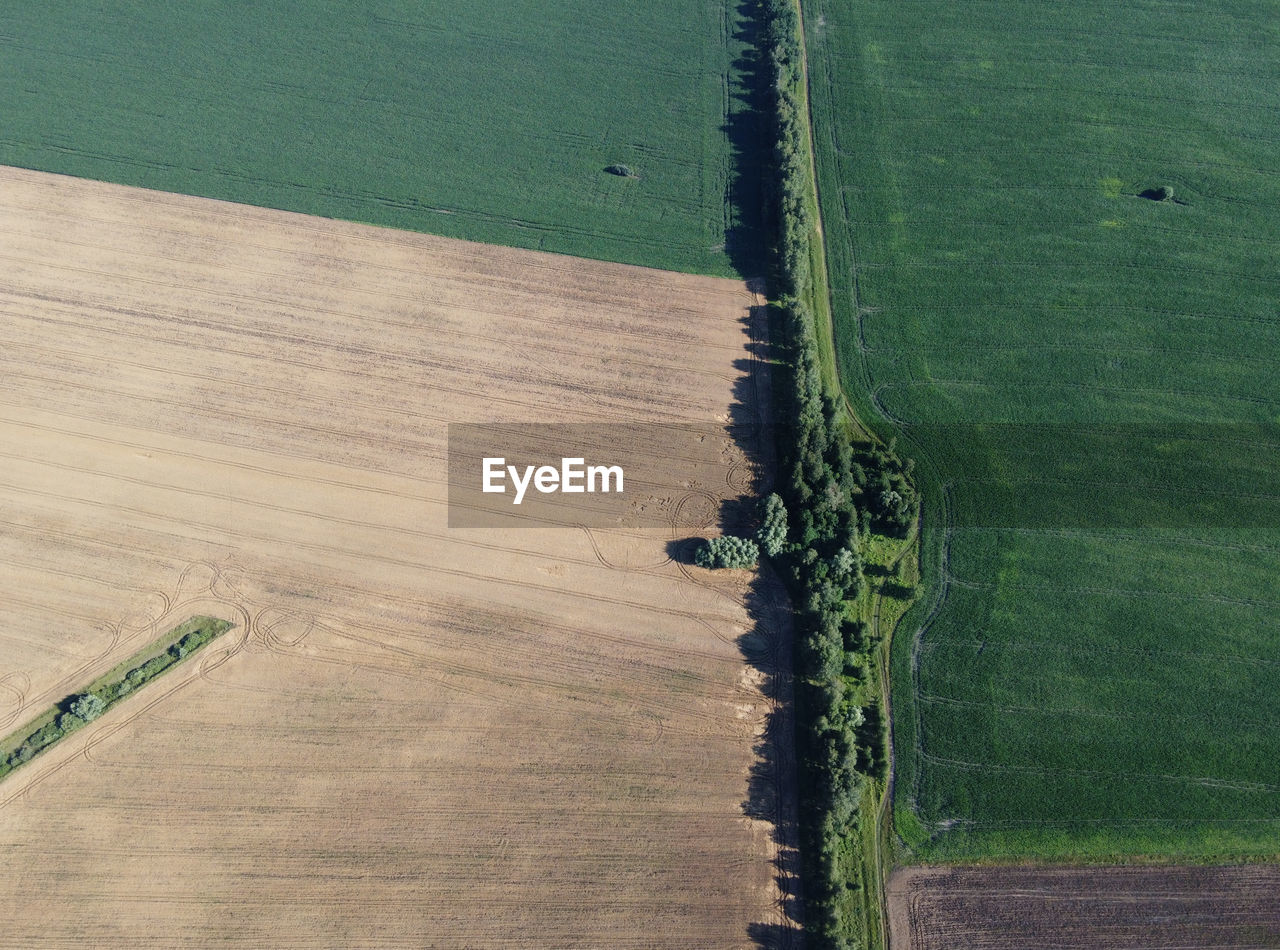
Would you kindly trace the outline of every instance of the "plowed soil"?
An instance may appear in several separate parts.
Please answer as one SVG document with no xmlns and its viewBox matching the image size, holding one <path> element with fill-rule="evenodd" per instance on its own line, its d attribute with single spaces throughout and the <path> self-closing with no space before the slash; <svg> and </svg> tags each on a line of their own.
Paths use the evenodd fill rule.
<svg viewBox="0 0 1280 950">
<path fill-rule="evenodd" d="M 1062 950 L 1254 950 L 1280 947 L 1280 866 L 1252 865 L 1217 867 L 1122 867 L 1100 868 L 964 867 L 923 867 L 900 870 L 891 877 L 888 892 L 892 950 L 1024 950 L 1029 947 Z"/>
<path fill-rule="evenodd" d="M 750 461 L 726 439 L 723 479 L 670 499 L 666 530 L 448 529 L 444 499 L 447 422 L 722 421 L 764 413 L 766 378 L 756 357 L 763 317 L 744 284 L 499 248 L 10 169 L 0 172 L 0 723 L 13 728 L 186 616 L 211 612 L 239 625 L 195 658 L 0 784 L 0 900 L 8 909 L 0 946 L 733 947 L 791 943 L 779 787 L 768 763 L 791 757 L 788 725 L 776 713 L 791 653 L 782 592 L 766 577 L 698 571 L 669 558 L 671 540 L 714 531 L 712 504 L 750 486 Z"/>
</svg>

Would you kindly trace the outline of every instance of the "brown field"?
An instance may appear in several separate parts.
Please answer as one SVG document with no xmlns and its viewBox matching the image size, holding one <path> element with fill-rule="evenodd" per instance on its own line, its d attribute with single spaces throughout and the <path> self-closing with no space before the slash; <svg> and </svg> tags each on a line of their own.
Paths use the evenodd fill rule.
<svg viewBox="0 0 1280 950">
<path fill-rule="evenodd" d="M 1109 868 L 1029 867 L 929 867 L 900 869 L 891 877 L 888 890 L 892 950 L 1168 950 L 1261 950 L 1280 947 L 1280 867 L 1255 865 L 1218 867 L 1113 867 Z"/>
<path fill-rule="evenodd" d="M 768 383 L 752 345 L 764 319 L 743 284 L 465 243 L 0 168 L 0 721 L 6 733 L 192 613 L 224 615 L 239 625 L 210 647 L 0 784 L 1 946 L 738 947 L 793 944 L 787 832 L 771 761 L 792 755 L 782 714 L 791 633 L 774 582 L 691 570 L 667 557 L 667 541 L 703 530 L 715 502 L 750 487 L 751 467 L 727 440 L 718 482 L 689 486 L 689 498 L 655 498 L 671 512 L 667 530 L 447 529 L 444 480 L 446 422 L 710 420 L 763 413 Z"/>
</svg>

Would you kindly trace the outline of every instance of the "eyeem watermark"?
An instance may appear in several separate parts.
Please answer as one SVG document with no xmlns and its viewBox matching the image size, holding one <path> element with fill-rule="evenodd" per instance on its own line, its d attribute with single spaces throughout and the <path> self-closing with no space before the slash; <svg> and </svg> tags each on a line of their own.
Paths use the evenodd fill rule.
<svg viewBox="0 0 1280 950">
<path fill-rule="evenodd" d="M 530 485 L 541 494 L 559 493 L 570 494 L 624 492 L 624 471 L 621 465 L 587 465 L 585 457 L 561 457 L 559 468 L 549 465 L 525 465 L 522 472 L 518 465 L 508 465 L 505 457 L 484 457 L 482 464 L 482 493 L 508 493 L 508 478 L 514 489 L 512 504 L 520 506 Z"/>
<path fill-rule="evenodd" d="M 724 503 L 753 494 L 760 448 L 771 436 L 760 427 L 720 422 L 534 424 L 530 423 L 451 423 L 448 427 L 448 524 L 452 528 L 618 527 L 692 533 L 718 523 Z"/>
</svg>

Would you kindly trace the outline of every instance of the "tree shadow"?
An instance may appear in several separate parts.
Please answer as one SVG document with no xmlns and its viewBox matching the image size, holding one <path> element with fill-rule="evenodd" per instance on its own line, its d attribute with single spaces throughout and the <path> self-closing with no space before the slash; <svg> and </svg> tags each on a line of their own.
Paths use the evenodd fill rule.
<svg viewBox="0 0 1280 950">
<path fill-rule="evenodd" d="M 682 565 L 693 565 L 695 552 L 704 539 L 696 536 L 674 539 L 667 542 L 664 553 L 673 561 Z"/>
<path fill-rule="evenodd" d="M 797 776 L 793 668 L 794 634 L 792 612 L 787 590 L 765 558 L 749 580 L 743 602 L 751 625 L 736 641 L 744 660 L 758 673 L 757 681 L 769 707 L 762 731 L 753 749 L 754 754 L 741 807 L 745 816 L 769 824 L 776 851 L 773 874 L 779 897 L 777 920 L 753 923 L 747 933 L 760 947 L 790 948 L 801 945 L 804 916 L 797 803 Z M 776 434 L 771 414 L 773 404 L 768 306 L 756 306 L 743 318 L 747 356 L 735 362 L 736 376 L 728 426 L 749 475 L 740 479 L 740 495 L 726 499 L 719 508 L 718 525 L 722 532 L 750 536 L 759 522 L 759 500 L 772 490 L 777 469 Z M 669 543 L 668 552 L 674 557 L 691 557 L 699 539 L 684 539 Z"/>
<path fill-rule="evenodd" d="M 780 903 L 774 920 L 749 924 L 746 935 L 761 948 L 791 948 L 803 945 L 804 908 L 799 840 L 793 665 L 794 630 L 788 593 L 766 560 L 751 576 L 744 599 L 751 627 L 736 641 L 744 659 L 757 674 L 769 708 L 754 754 L 741 807 L 745 816 L 770 824 L 775 847 L 774 876 Z M 772 255 L 768 179 L 773 160 L 770 67 L 761 52 L 762 10 L 757 2 L 742 0 L 736 7 L 736 26 L 731 39 L 742 48 L 732 64 L 725 132 L 730 145 L 731 163 L 728 197 L 730 220 L 726 222 L 725 252 L 736 271 L 749 281 L 769 272 Z M 759 500 L 771 492 L 777 467 L 770 368 L 769 307 L 756 305 L 743 319 L 747 355 L 735 362 L 736 377 L 728 422 L 732 438 L 744 458 L 749 477 L 740 478 L 740 493 L 722 502 L 716 522 L 723 533 L 751 536 L 758 521 Z M 680 564 L 690 564 L 701 538 L 679 538 L 667 543 L 667 554 Z M 758 284 L 751 289 L 763 297 L 765 288 Z"/>
<path fill-rule="evenodd" d="M 768 65 L 760 50 L 761 19 L 758 4 L 745 0 L 736 7 L 738 26 L 730 38 L 744 47 L 731 64 L 726 120 L 722 128 L 730 147 L 730 166 L 727 193 L 729 220 L 725 222 L 725 253 L 738 274 L 748 279 L 765 273 L 769 265 L 767 175 L 771 161 L 771 103 L 769 98 Z"/>
<path fill-rule="evenodd" d="M 755 923 L 748 926 L 748 935 L 757 946 L 769 950 L 786 950 L 798 946 L 796 932 L 784 925 Z"/>
</svg>

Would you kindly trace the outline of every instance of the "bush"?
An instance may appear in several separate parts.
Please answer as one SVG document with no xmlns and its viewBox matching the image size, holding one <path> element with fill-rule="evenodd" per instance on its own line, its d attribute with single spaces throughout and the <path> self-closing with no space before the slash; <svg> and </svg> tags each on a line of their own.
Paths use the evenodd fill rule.
<svg viewBox="0 0 1280 950">
<path fill-rule="evenodd" d="M 624 164 L 611 164 L 604 169 L 610 173 L 622 177 L 635 177 L 630 167 Z"/>
<path fill-rule="evenodd" d="M 27 738 L 26 744 L 30 746 L 33 752 L 38 751 L 62 738 L 63 730 L 53 722 L 47 724 Z"/>
<path fill-rule="evenodd" d="M 733 536 L 725 536 L 704 541 L 695 554 L 695 563 L 699 566 L 710 569 L 724 568 L 737 569 L 753 567 L 758 561 L 759 549 L 756 543 L 750 539 Z"/>
</svg>

